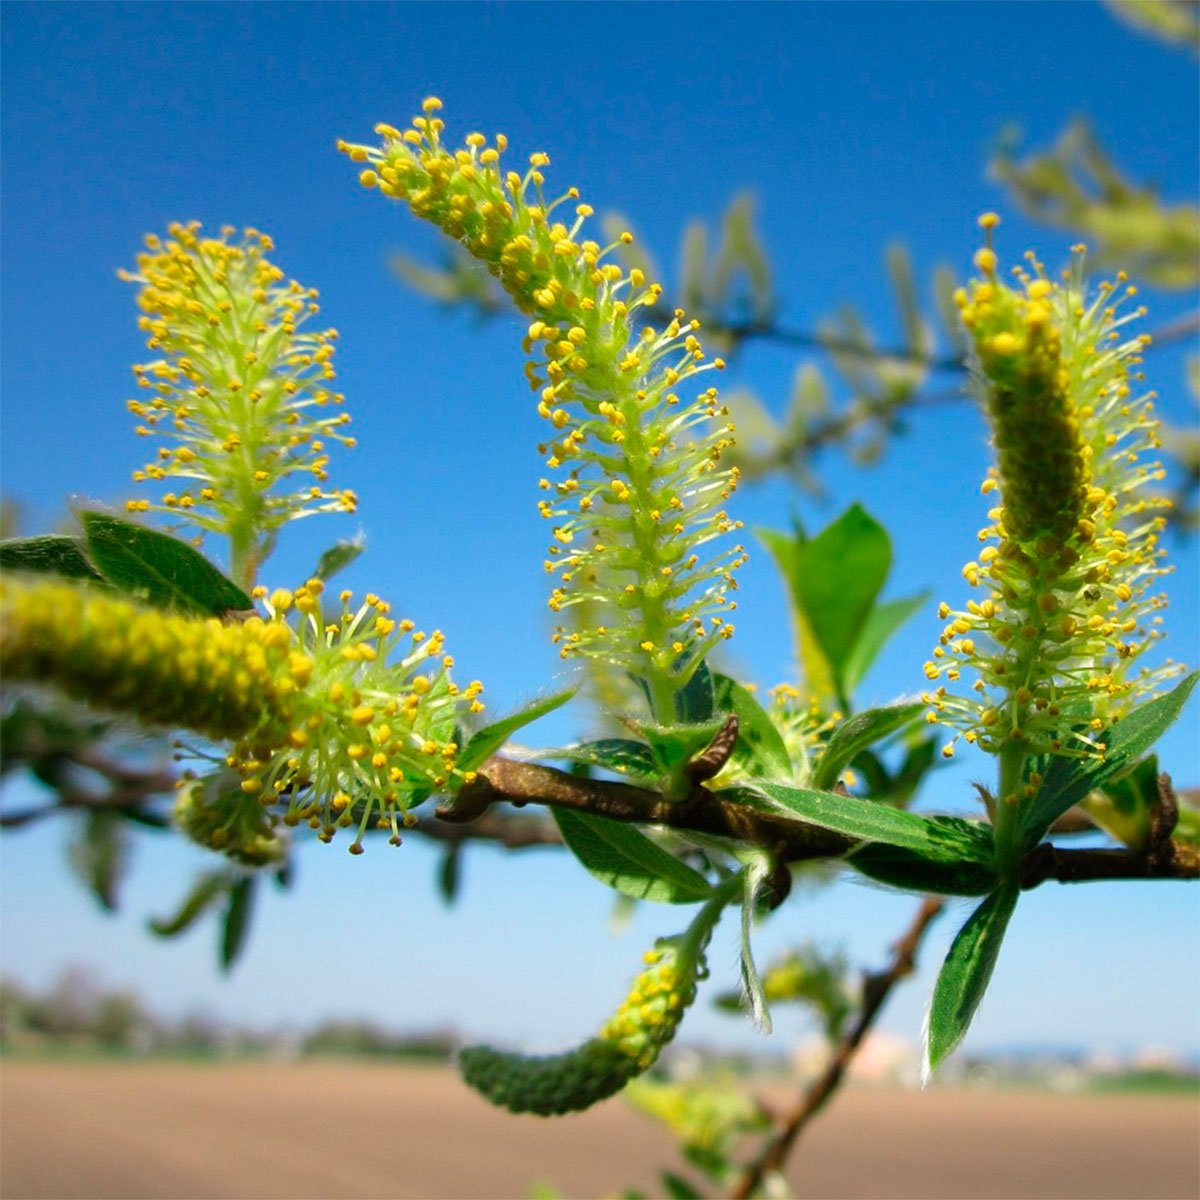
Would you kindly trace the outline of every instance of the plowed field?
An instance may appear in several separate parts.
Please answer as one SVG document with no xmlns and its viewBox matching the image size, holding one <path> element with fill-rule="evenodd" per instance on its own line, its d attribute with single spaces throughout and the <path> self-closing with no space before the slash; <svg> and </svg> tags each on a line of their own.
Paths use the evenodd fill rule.
<svg viewBox="0 0 1200 1200">
<path fill-rule="evenodd" d="M 10 1060 L 0 1067 L 0 1191 L 6 1200 L 136 1198 L 413 1198 L 417 1200 L 527 1197 L 534 1182 L 552 1183 L 570 1198 L 611 1195 L 633 1185 L 656 1197 L 657 1167 L 677 1167 L 667 1135 L 618 1099 L 582 1115 L 548 1121 L 500 1114 L 468 1092 L 448 1069 L 373 1063 L 337 1063 L 197 1065 L 169 1063 L 52 1064 Z M 1058 1096 L 1033 1093 L 913 1092 L 851 1089 L 809 1128 L 790 1176 L 801 1197 L 1023 1198 L 1187 1198 L 1200 1196 L 1200 1107 L 1193 1098 L 1173 1096 Z"/>
</svg>

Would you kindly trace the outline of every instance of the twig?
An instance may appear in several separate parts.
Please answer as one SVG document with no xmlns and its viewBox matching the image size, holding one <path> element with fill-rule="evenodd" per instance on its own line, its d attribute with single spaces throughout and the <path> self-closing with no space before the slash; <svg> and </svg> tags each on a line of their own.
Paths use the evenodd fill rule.
<svg viewBox="0 0 1200 1200">
<path fill-rule="evenodd" d="M 770 849 L 779 862 L 840 858 L 857 844 L 856 839 L 731 801 L 698 785 L 687 800 L 670 802 L 654 791 L 624 783 L 582 778 L 550 767 L 495 756 L 482 766 L 475 781 L 461 789 L 457 798 L 436 810 L 442 821 L 461 824 L 480 820 L 493 802 L 506 802 L 519 808 L 532 803 L 590 813 L 624 823 L 659 825 L 685 832 L 696 832 Z M 1022 885 L 1029 889 L 1050 880 L 1066 883 L 1122 879 L 1200 879 L 1200 856 L 1165 837 L 1150 854 L 1118 849 L 1061 849 L 1045 842 L 1026 857 Z"/>
<path fill-rule="evenodd" d="M 475 781 L 463 787 L 454 801 L 436 810 L 442 820 L 458 823 L 477 821 L 493 802 L 502 801 L 518 807 L 533 803 L 595 814 L 620 822 L 657 825 L 731 839 L 772 849 L 778 861 L 790 862 L 808 859 L 840 857 L 856 843 L 852 838 L 725 800 L 699 785 L 684 801 L 668 801 L 655 791 L 619 782 L 584 779 L 550 767 L 495 756 L 482 766 Z"/>
<path fill-rule="evenodd" d="M 1200 855 L 1172 841 L 1161 851 L 1155 854 L 1141 854 L 1126 850 L 1105 848 L 1083 849 L 1064 849 L 1045 842 L 1029 854 L 1024 861 L 1021 877 L 1021 888 L 1031 889 L 1051 880 L 1061 883 L 1076 883 L 1109 880 L 1200 879 Z"/>
<path fill-rule="evenodd" d="M 804 1092 L 793 1109 L 784 1117 L 755 1160 L 749 1164 L 730 1193 L 731 1200 L 745 1200 L 755 1194 L 768 1174 L 781 1169 L 803 1130 L 840 1086 L 848 1066 L 897 983 L 914 971 L 916 953 L 928 927 L 944 908 L 945 901 L 934 897 L 926 897 L 907 932 L 894 946 L 892 961 L 884 972 L 867 975 L 864 981 L 862 1006 L 854 1025 L 842 1038 L 824 1071 Z"/>
<path fill-rule="evenodd" d="M 426 816 L 416 827 L 417 832 L 433 840 L 457 845 L 472 840 L 493 842 L 509 849 L 520 849 L 543 846 L 562 846 L 562 837 L 550 816 L 530 815 L 499 811 L 490 811 L 470 823 L 451 823 L 433 816 Z"/>
</svg>

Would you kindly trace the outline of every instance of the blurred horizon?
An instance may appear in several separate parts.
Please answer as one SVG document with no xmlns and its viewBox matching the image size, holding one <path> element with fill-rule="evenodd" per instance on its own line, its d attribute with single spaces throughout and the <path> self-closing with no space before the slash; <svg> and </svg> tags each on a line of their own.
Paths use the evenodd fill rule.
<svg viewBox="0 0 1200 1200">
<path fill-rule="evenodd" d="M 1024 153 L 1050 148 L 1074 115 L 1085 114 L 1129 178 L 1157 183 L 1167 201 L 1195 201 L 1200 143 L 1195 57 L 1135 32 L 1099 4 L 715 5 L 343 4 L 8 4 L 3 25 L 3 166 L 3 495 L 23 506 L 23 533 L 51 528 L 72 496 L 121 503 L 144 453 L 125 407 L 132 363 L 145 357 L 131 288 L 114 277 L 172 219 L 259 226 L 273 236 L 286 274 L 321 290 L 322 318 L 342 331 L 336 365 L 360 447 L 332 458 L 331 482 L 360 493 L 359 516 L 313 520 L 285 533 L 266 582 L 302 579 L 328 543 L 365 530 L 369 551 L 345 573 L 348 587 L 379 592 L 426 627 L 440 625 L 465 677 L 485 680 L 489 715 L 499 715 L 564 678 L 546 633 L 543 524 L 536 513 L 539 424 L 524 393 L 517 316 L 482 321 L 411 293 L 388 269 L 394 251 L 435 262 L 443 248 L 404 211 L 363 192 L 333 141 L 367 139 L 376 120 L 403 125 L 426 94 L 440 95 L 451 140 L 474 128 L 505 130 L 517 155 L 548 151 L 550 187 L 577 185 L 599 213 L 622 212 L 670 276 L 686 220 L 716 224 L 736 191 L 756 194 L 756 224 L 776 272 L 781 324 L 809 330 L 844 303 L 857 305 L 883 345 L 901 339 L 883 254 L 898 239 L 911 251 L 926 308 L 935 264 L 969 275 L 981 210 L 1001 212 L 998 248 L 1007 265 L 1032 245 L 1053 270 L 1077 236 L 1026 219 L 985 169 L 992 148 L 1019 125 Z M 402 1029 L 444 1019 L 474 1038 L 545 1049 L 587 1036 L 621 996 L 645 946 L 684 923 L 680 911 L 646 904 L 612 937 L 614 896 L 560 852 L 468 847 L 459 902 L 447 910 L 434 889 L 441 850 L 415 838 L 350 859 L 343 845 L 302 847 L 293 891 L 262 890 L 246 955 L 228 978 L 218 974 L 212 921 L 169 943 L 151 938 L 144 922 L 171 913 L 212 856 L 169 836 L 140 836 L 116 916 L 102 913 L 69 873 L 59 820 L 0 837 L 0 970 L 42 989 L 69 963 L 92 964 L 112 986 L 136 986 L 155 1010 L 177 1014 L 199 1006 L 246 1025 L 358 1016 Z M 1200 908 L 1194 885 L 1121 883 L 1041 887 L 1023 898 L 964 1053 L 1015 1044 L 1162 1045 L 1187 1056 L 1200 1055 Z M 867 469 L 829 451 L 817 462 L 828 497 L 803 496 L 778 478 L 739 490 L 736 515 L 752 526 L 821 528 L 856 500 L 889 526 L 895 551 L 887 598 L 933 588 L 930 604 L 887 646 L 856 699 L 861 707 L 920 691 L 939 599 L 956 600 L 986 507 L 977 490 L 989 459 L 980 415 L 965 402 L 915 411 L 881 463 Z M 796 940 L 844 947 L 852 964 L 879 967 L 920 901 L 848 878 L 796 898 L 758 936 L 760 962 Z M 765 687 L 789 676 L 792 649 L 783 592 L 765 551 L 753 544 L 725 669 Z M 708 955 L 714 977 L 682 1028 L 681 1039 L 766 1048 L 747 1021 L 712 1013 L 706 997 L 737 981 L 735 921 L 726 917 Z M 894 994 L 879 1028 L 917 1040 L 936 967 L 970 906 L 954 900 L 921 949 L 919 973 Z M 1196 536 L 1172 534 L 1168 655 L 1200 663 Z M 778 417 L 798 364 L 821 356 L 747 343 L 721 383 L 754 389 Z M 970 813 L 986 761 L 965 754 L 929 779 L 920 807 Z M 1146 357 L 1163 416 L 1192 429 L 1183 342 Z M 1160 748 L 1178 786 L 1200 785 L 1200 727 L 1195 699 Z M 573 705 L 520 737 L 557 746 L 581 733 L 586 717 Z M 1154 329 L 1191 310 L 1196 297 L 1142 286 Z M 809 1026 L 781 1011 L 775 1041 L 784 1046 Z M 24 781 L 5 792 L 14 810 L 38 799 Z"/>
</svg>

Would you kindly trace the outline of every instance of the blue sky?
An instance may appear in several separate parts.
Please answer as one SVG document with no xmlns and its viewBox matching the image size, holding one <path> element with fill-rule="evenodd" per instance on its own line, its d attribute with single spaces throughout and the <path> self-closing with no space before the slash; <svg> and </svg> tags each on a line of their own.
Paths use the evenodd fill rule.
<svg viewBox="0 0 1200 1200">
<path fill-rule="evenodd" d="M 901 238 L 911 250 L 925 294 L 936 262 L 967 274 L 980 210 L 1002 212 L 1001 255 L 1014 262 L 1028 244 L 1056 264 L 1074 237 L 1030 226 L 984 171 L 990 146 L 1015 121 L 1030 148 L 1048 147 L 1071 116 L 1086 113 L 1127 173 L 1162 185 L 1168 200 L 1194 200 L 1199 143 L 1193 59 L 1129 31 L 1094 4 L 60 5 L 7 3 L 4 24 L 3 493 L 24 503 L 31 532 L 57 520 L 68 496 L 119 502 L 143 453 L 125 408 L 130 364 L 144 357 L 129 287 L 114 272 L 133 261 L 143 235 L 175 219 L 257 226 L 272 233 L 284 271 L 321 291 L 325 317 L 342 332 L 337 365 L 361 445 L 335 461 L 333 479 L 360 492 L 359 517 L 314 519 L 286 537 L 267 581 L 301 578 L 328 541 L 365 529 L 370 551 L 348 574 L 349 586 L 379 591 L 423 625 L 440 625 L 464 673 L 484 679 L 493 713 L 534 695 L 558 675 L 544 604 L 544 528 L 535 511 L 540 429 L 521 376 L 520 321 L 448 315 L 398 286 L 386 268 L 392 250 L 430 258 L 439 248 L 433 233 L 361 189 L 333 142 L 366 139 L 377 120 L 403 125 L 427 93 L 442 96 L 451 137 L 475 128 L 508 133 L 516 152 L 549 151 L 552 183 L 576 186 L 598 210 L 624 212 L 671 275 L 684 222 L 717 219 L 735 190 L 754 190 L 787 325 L 809 328 L 843 302 L 857 303 L 884 340 L 898 336 L 883 267 L 884 246 Z M 165 946 L 143 934 L 143 917 L 172 908 L 204 855 L 161 838 L 141 841 L 120 916 L 104 917 L 66 876 L 60 829 L 41 828 L 1 840 L 3 966 L 37 984 L 69 962 L 90 963 L 170 1011 L 209 1004 L 231 1017 L 268 1023 L 361 1013 L 392 1025 L 456 1025 L 476 1035 L 553 1045 L 587 1033 L 617 999 L 645 943 L 683 922 L 681 913 L 646 907 L 621 937 L 610 937 L 611 894 L 552 852 L 470 854 L 462 903 L 447 914 L 432 894 L 435 855 L 416 843 L 351 860 L 341 848 L 305 847 L 296 892 L 264 898 L 247 958 L 230 980 L 217 977 L 211 927 Z M 1043 888 L 1023 901 L 968 1046 L 1048 1040 L 1110 1045 L 1151 1042 L 1198 1050 L 1197 889 L 1175 884 Z M 924 413 L 874 471 L 825 459 L 830 502 L 818 505 L 775 483 L 739 492 L 737 514 L 748 524 L 784 525 L 793 509 L 817 527 L 857 499 L 888 522 L 895 541 L 894 596 L 928 587 L 953 602 L 985 508 L 976 488 L 988 461 L 980 416 L 967 404 Z M 858 961 L 877 963 L 917 902 L 849 881 L 791 905 L 762 933 L 763 954 L 797 939 L 843 942 Z M 788 676 L 790 649 L 783 595 L 763 552 L 744 570 L 733 665 L 765 686 Z M 930 606 L 884 654 L 859 697 L 866 704 L 915 690 L 938 624 Z M 1172 544 L 1172 654 L 1197 663 L 1196 542 Z M 751 387 L 778 411 L 799 357 L 762 344 L 742 354 L 725 385 Z M 962 911 L 931 936 L 921 975 L 890 1008 L 884 1027 L 916 1037 L 932 974 Z M 1180 350 L 1158 352 L 1147 366 L 1169 418 L 1193 422 Z M 1200 783 L 1194 710 L 1163 746 L 1177 783 Z M 929 807 L 964 808 L 982 759 L 939 775 L 925 798 Z M 699 1007 L 684 1027 L 688 1036 L 748 1044 L 756 1035 Z M 1145 290 L 1152 326 L 1188 309 L 1195 298 Z M 734 940 L 724 929 L 711 956 L 720 987 L 734 980 Z M 583 717 L 565 713 L 537 732 L 549 744 L 573 736 Z"/>
</svg>

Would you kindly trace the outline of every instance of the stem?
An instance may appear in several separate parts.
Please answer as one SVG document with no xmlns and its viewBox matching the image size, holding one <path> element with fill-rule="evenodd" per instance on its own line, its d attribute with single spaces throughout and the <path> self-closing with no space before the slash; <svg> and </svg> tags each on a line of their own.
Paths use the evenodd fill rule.
<svg viewBox="0 0 1200 1200">
<path fill-rule="evenodd" d="M 841 858 L 859 842 L 848 836 L 737 803 L 699 785 L 683 802 L 673 802 L 656 791 L 616 781 L 582 779 L 562 770 L 495 756 L 479 767 L 477 779 L 461 787 L 454 798 L 437 808 L 437 818 L 458 826 L 481 819 L 495 802 L 521 807 L 534 804 L 595 814 L 621 823 L 664 826 L 684 832 L 700 833 L 770 850 L 779 863 Z M 1200 879 L 1200 853 L 1173 840 L 1169 857 L 1164 850 L 1152 857 L 1130 851 L 1100 849 L 1058 850 L 1053 861 L 1045 859 L 1041 846 L 1023 857 L 1014 852 L 1010 876 L 1028 888 L 1050 879 L 1066 882 L 1120 879 Z M 1007 818 L 1016 830 L 1015 815 Z"/>
<path fill-rule="evenodd" d="M 252 522 L 240 522 L 229 529 L 230 549 L 230 574 L 233 582 L 249 594 L 255 584 L 257 569 L 254 528 Z"/>
<path fill-rule="evenodd" d="M 1017 876 L 1021 851 L 1020 840 L 1020 819 L 1023 811 L 1020 799 L 1026 751 L 1022 745 L 1010 743 L 1001 750 L 999 756 L 999 781 L 994 828 L 994 839 L 998 869 L 1002 878 L 1011 879 Z"/>
<path fill-rule="evenodd" d="M 704 904 L 688 927 L 679 946 L 679 953 L 693 961 L 702 953 L 714 928 L 727 905 L 744 890 L 744 870 L 735 872 L 716 886 L 709 900 Z"/>
<path fill-rule="evenodd" d="M 643 640 L 653 643 L 656 649 L 647 653 L 647 672 L 653 718 L 660 724 L 674 723 L 675 718 L 675 688 L 669 672 L 661 669 L 657 656 L 664 653 L 669 630 L 664 611 L 657 538 L 653 524 L 647 526 L 644 519 L 653 508 L 653 467 L 644 444 L 641 405 L 635 398 L 627 398 L 621 405 L 625 419 L 626 441 L 622 448 L 635 502 L 629 505 L 629 525 L 638 554 L 638 569 Z"/>
<path fill-rule="evenodd" d="M 895 985 L 914 971 L 916 952 L 928 927 L 943 909 L 945 901 L 927 896 L 909 929 L 895 946 L 892 961 L 884 972 L 867 975 L 864 981 L 862 1006 L 853 1027 L 841 1038 L 825 1070 L 806 1090 L 735 1184 L 730 1194 L 731 1200 L 744 1200 L 759 1191 L 768 1173 L 780 1171 L 806 1125 L 825 1105 L 840 1085 L 850 1062 L 874 1023 Z"/>
</svg>

